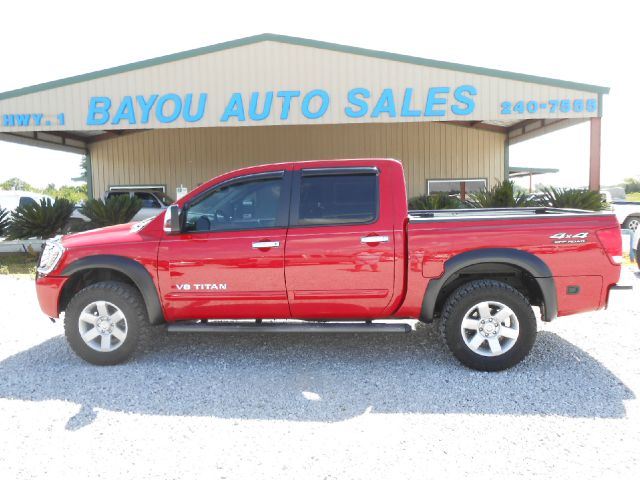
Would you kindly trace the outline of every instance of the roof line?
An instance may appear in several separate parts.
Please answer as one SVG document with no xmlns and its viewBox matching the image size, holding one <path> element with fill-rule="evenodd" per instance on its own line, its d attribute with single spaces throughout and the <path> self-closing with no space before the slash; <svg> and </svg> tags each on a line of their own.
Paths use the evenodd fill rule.
<svg viewBox="0 0 640 480">
<path fill-rule="evenodd" d="M 457 71 L 494 77 L 553 86 L 602 94 L 610 93 L 608 87 L 599 86 L 500 70 L 454 63 L 344 45 L 321 41 L 276 34 L 265 33 L 158 57 L 52 81 L 0 93 L 0 100 L 11 98 L 126 72 L 167 63 L 206 54 L 266 41 L 271 41 L 371 57 L 430 67 Z"/>
</svg>

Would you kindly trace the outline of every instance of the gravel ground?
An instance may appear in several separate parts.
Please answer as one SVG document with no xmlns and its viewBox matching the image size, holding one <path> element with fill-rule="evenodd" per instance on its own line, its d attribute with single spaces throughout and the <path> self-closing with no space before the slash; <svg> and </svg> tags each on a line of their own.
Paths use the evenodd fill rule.
<svg viewBox="0 0 640 480">
<path fill-rule="evenodd" d="M 510 371 L 489 374 L 471 371 L 457 364 L 431 327 L 421 327 L 411 335 L 235 335 L 229 336 L 159 335 L 155 351 L 137 357 L 126 365 L 100 368 L 84 363 L 69 351 L 59 323 L 53 324 L 39 311 L 32 281 L 0 277 L 2 303 L 0 349 L 0 478 L 123 479 L 254 478 L 295 479 L 450 478 L 534 478 L 555 476 L 566 479 L 637 478 L 640 461 L 640 275 L 636 274 L 636 291 L 622 293 L 608 311 L 563 318 L 541 326 L 532 355 Z"/>
</svg>

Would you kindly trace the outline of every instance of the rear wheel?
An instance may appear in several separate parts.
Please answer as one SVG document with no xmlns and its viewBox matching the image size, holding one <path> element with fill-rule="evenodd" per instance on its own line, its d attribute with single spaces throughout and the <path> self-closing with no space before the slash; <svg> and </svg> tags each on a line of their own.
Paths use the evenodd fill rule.
<svg viewBox="0 0 640 480">
<path fill-rule="evenodd" d="M 99 365 L 111 365 L 123 362 L 131 356 L 149 327 L 145 304 L 139 293 L 134 287 L 120 282 L 107 281 L 90 285 L 77 293 L 71 300 L 66 310 L 64 324 L 66 337 L 73 351 L 88 362 Z"/>
<path fill-rule="evenodd" d="M 509 285 L 501 282 L 490 280 L 477 280 L 466 284 L 455 290 L 445 302 L 442 315 L 442 332 L 445 340 L 451 351 L 461 363 L 473 369 L 485 371 L 499 371 L 510 367 L 518 363 L 528 354 L 534 343 L 537 329 L 535 315 L 527 299 L 518 291 Z"/>
</svg>

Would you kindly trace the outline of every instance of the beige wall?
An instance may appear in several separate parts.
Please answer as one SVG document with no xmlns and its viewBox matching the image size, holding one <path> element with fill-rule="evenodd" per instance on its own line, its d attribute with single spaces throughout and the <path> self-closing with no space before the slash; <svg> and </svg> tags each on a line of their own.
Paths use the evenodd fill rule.
<svg viewBox="0 0 640 480">
<path fill-rule="evenodd" d="M 0 112 L 4 114 L 38 112 L 44 114 L 39 126 L 33 120 L 26 126 L 0 124 L 0 132 L 53 131 L 68 131 L 184 128 L 199 127 L 310 124 L 405 123 L 446 120 L 516 122 L 524 119 L 588 118 L 598 116 L 598 109 L 571 109 L 552 108 L 549 102 L 554 99 L 597 103 L 599 95 L 592 90 L 571 89 L 548 84 L 525 81 L 462 70 L 416 64 L 395 59 L 382 58 L 277 41 L 260 41 L 250 44 L 172 60 L 168 62 L 104 76 L 89 74 L 83 81 L 45 90 L 4 98 L 0 94 Z M 208 97 L 202 118 L 191 123 L 179 115 L 172 121 L 162 121 L 155 115 L 162 96 L 169 93 L 178 94 L 184 107 L 188 93 L 192 94 L 192 115 L 196 112 L 200 93 L 207 93 Z M 268 92 L 273 92 L 272 107 L 267 118 L 252 120 L 248 114 L 243 121 L 233 115 L 227 122 L 222 117 L 233 93 L 242 94 L 244 111 L 248 112 L 252 92 L 259 93 L 259 113 Z M 302 113 L 303 97 L 314 89 L 324 90 L 331 97 L 326 112 L 318 118 L 309 118 Z M 345 108 L 351 105 L 347 92 L 356 87 L 366 88 L 370 93 L 368 114 L 357 117 L 346 116 Z M 111 98 L 110 119 L 103 124 L 89 123 L 91 97 Z M 455 114 L 452 105 L 465 106 L 455 98 L 455 90 L 462 85 L 472 85 L 477 91 L 477 95 L 469 95 L 475 106 L 470 112 Z M 448 103 L 436 107 L 443 115 L 424 115 L 430 87 L 450 87 L 450 92 L 438 94 L 438 98 Z M 396 114 L 373 115 L 374 107 L 385 89 L 392 90 Z M 532 114 L 526 109 L 510 109 L 510 114 L 502 113 L 502 103 L 507 101 L 514 105 L 519 101 L 535 100 L 545 105 Z M 300 90 L 300 96 L 292 99 L 289 115 L 284 118 L 280 115 L 283 101 L 276 93 L 284 90 Z M 153 104 L 150 115 L 145 119 L 137 97 L 142 95 L 149 103 L 152 93 L 160 96 Z M 116 113 L 127 96 L 133 103 L 124 109 L 136 118 L 119 119 Z M 406 88 L 413 89 L 407 101 L 407 108 L 423 113 L 402 115 Z M 176 108 L 176 103 L 171 99 L 162 110 L 169 116 Z M 310 106 L 312 113 L 320 109 L 320 99 L 315 97 Z M 59 114 L 64 114 L 63 125 L 58 119 Z"/>
<path fill-rule="evenodd" d="M 490 185 L 504 177 L 504 134 L 484 131 L 441 123 L 420 123 L 323 125 L 203 128 L 152 130 L 123 136 L 95 143 L 90 146 L 94 196 L 100 196 L 110 185 L 137 184 L 166 184 L 170 196 L 175 196 L 175 188 L 181 184 L 191 189 L 214 176 L 236 168 L 264 163 L 319 159 L 375 157 L 394 158 L 404 161 L 410 197 L 426 192 L 426 179 L 486 178 Z"/>
</svg>

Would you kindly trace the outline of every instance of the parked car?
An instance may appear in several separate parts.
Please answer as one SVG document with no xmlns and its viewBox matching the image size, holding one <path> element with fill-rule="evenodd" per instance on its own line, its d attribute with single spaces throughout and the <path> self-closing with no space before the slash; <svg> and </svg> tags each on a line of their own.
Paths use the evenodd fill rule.
<svg viewBox="0 0 640 480">
<path fill-rule="evenodd" d="M 625 201 L 624 196 L 621 198 L 614 195 L 614 192 L 607 190 L 602 190 L 601 193 L 609 204 L 616 217 L 623 228 L 629 229 L 634 231 L 637 230 L 640 225 L 640 202 Z M 624 193 L 624 188 L 620 190 Z"/>
<path fill-rule="evenodd" d="M 26 191 L 12 190 L 0 191 L 0 206 L 12 213 L 20 206 L 35 205 L 40 203 L 42 199 L 48 199 L 53 203 L 55 199 L 47 195 Z M 79 210 L 78 204 L 72 213 L 68 223 L 64 229 L 65 233 L 83 230 L 85 225 L 89 220 L 86 216 L 82 215 Z"/>
<path fill-rule="evenodd" d="M 142 207 L 131 220 L 138 221 L 153 217 L 165 211 L 168 206 L 174 202 L 170 197 L 163 192 L 154 190 L 118 187 L 117 189 L 112 189 L 106 192 L 103 197 L 105 201 L 110 198 L 120 195 L 125 195 L 138 198 L 142 201 Z"/>
<path fill-rule="evenodd" d="M 634 252 L 635 259 L 638 267 L 640 270 L 640 229 L 636 229 L 633 233 L 632 238 L 632 245 L 631 247 Z"/>
<path fill-rule="evenodd" d="M 32 192 L 16 190 L 5 190 L 0 192 L 0 206 L 8 211 L 13 212 L 20 206 L 26 206 L 32 204 L 39 204 L 42 199 L 50 199 L 53 203 L 54 199 L 52 197 L 45 195 Z"/>
<path fill-rule="evenodd" d="M 621 231 L 614 214 L 549 208 L 408 211 L 403 164 L 390 158 L 284 163 L 245 168 L 211 179 L 169 207 L 164 215 L 134 224 L 117 225 L 48 242 L 38 267 L 37 293 L 41 308 L 51 319 L 64 315 L 66 337 L 72 349 L 85 360 L 99 365 L 120 363 L 131 355 L 150 324 L 164 324 L 170 332 L 410 332 L 406 318 L 440 322 L 447 345 L 462 363 L 477 370 L 502 370 L 523 360 L 535 341 L 537 326 L 533 306 L 539 307 L 542 320 L 605 308 L 620 277 L 622 257 Z M 238 322 L 243 319 L 304 319 L 300 322 Z M 236 319 L 230 322 L 211 322 L 207 319 Z"/>
</svg>

